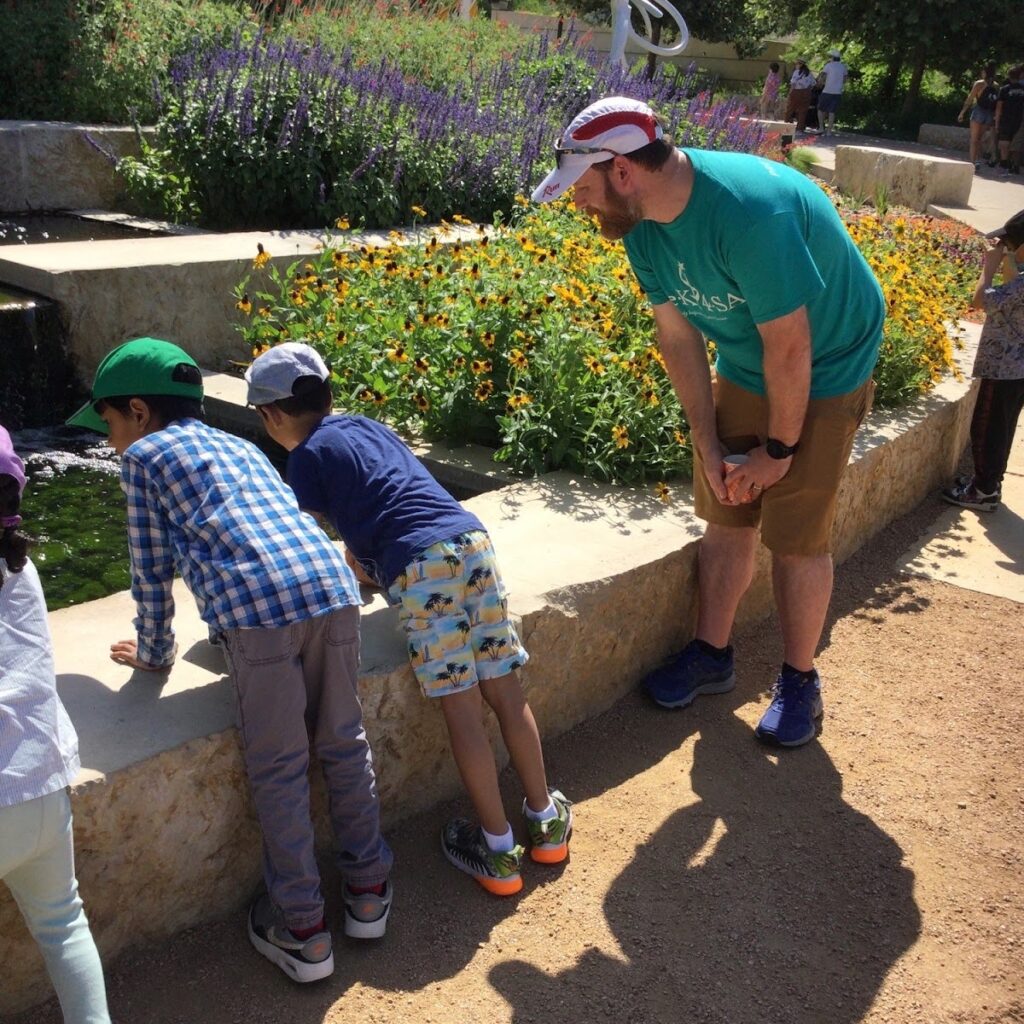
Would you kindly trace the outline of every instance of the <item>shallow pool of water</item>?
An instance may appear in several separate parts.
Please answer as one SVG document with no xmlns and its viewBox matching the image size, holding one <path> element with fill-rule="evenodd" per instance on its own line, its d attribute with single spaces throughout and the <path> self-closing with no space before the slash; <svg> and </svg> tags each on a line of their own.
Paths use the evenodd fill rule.
<svg viewBox="0 0 1024 1024">
<path fill-rule="evenodd" d="M 135 238 L 158 237 L 165 232 L 135 228 L 119 223 L 99 220 L 58 213 L 41 213 L 37 214 L 0 214 L 0 246 L 18 244 L 35 244 L 53 242 L 116 240 Z"/>
<path fill-rule="evenodd" d="M 36 541 L 30 553 L 40 576 L 50 611 L 106 596 L 131 587 L 127 547 L 125 503 L 119 480 L 119 458 L 94 435 L 87 437 L 64 430 L 27 430 L 14 433 L 15 447 L 26 463 L 27 481 L 22 504 L 23 530 Z"/>
</svg>

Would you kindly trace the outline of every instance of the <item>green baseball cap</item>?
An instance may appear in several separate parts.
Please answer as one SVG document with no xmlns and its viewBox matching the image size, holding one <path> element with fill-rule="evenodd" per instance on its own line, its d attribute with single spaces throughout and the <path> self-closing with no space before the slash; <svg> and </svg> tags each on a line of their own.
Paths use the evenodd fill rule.
<svg viewBox="0 0 1024 1024">
<path fill-rule="evenodd" d="M 105 434 L 109 433 L 107 425 L 94 409 L 94 404 L 101 399 L 125 396 L 170 395 L 203 400 L 203 384 L 195 382 L 195 374 L 188 371 L 186 367 L 198 369 L 198 365 L 181 347 L 169 342 L 148 337 L 131 340 L 112 350 L 101 362 L 95 375 L 89 400 L 65 422 L 69 425 L 83 427 Z"/>
</svg>

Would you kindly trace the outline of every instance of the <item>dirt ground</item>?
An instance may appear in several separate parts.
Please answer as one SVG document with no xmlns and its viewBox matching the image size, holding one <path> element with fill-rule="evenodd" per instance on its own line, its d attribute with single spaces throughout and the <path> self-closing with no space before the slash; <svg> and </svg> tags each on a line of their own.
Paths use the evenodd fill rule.
<svg viewBox="0 0 1024 1024">
<path fill-rule="evenodd" d="M 731 1024 L 989 1024 L 1024 1020 L 1024 888 L 1022 708 L 1024 617 L 1018 604 L 896 573 L 897 558 L 940 511 L 930 499 L 839 568 L 831 618 L 818 665 L 825 683 L 826 714 L 821 742 L 780 754 L 759 745 L 751 735 L 780 655 L 771 623 L 737 637 L 738 687 L 729 695 L 702 698 L 685 712 L 663 712 L 636 695 L 546 747 L 552 780 L 576 801 L 577 830 L 568 864 L 554 869 L 528 863 L 524 893 L 506 901 L 488 895 L 445 863 L 435 839 L 444 816 L 466 807 L 452 804 L 404 823 L 390 834 L 396 853 L 396 901 L 386 939 L 361 946 L 339 937 L 334 977 L 306 988 L 293 985 L 247 945 L 243 912 L 154 948 L 141 948 L 117 960 L 107 974 L 115 1022 L 204 1024 L 449 1022 L 727 1022 Z M 61 1016 L 53 1003 L 17 1018 L 17 1024 L 56 1024 Z M 513 778 L 505 777 L 509 807 L 519 802 Z"/>
</svg>

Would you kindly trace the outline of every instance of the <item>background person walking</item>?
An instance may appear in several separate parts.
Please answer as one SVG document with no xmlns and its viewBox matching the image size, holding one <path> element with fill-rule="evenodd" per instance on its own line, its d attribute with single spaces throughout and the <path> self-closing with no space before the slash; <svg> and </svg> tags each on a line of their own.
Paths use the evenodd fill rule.
<svg viewBox="0 0 1024 1024">
<path fill-rule="evenodd" d="M 990 149 L 989 165 L 994 166 L 997 158 L 994 131 L 995 112 L 999 93 L 995 77 L 996 70 L 994 64 L 989 64 L 984 69 L 981 77 L 974 83 L 965 100 L 957 120 L 962 123 L 969 109 L 970 140 L 969 145 L 970 159 L 977 172 L 981 169 L 986 137 L 989 141 Z"/>
<path fill-rule="evenodd" d="M 816 77 L 810 70 L 806 62 L 802 59 L 798 59 L 790 79 L 785 118 L 787 122 L 796 120 L 796 133 L 804 133 L 812 94 L 816 82 Z"/>
</svg>

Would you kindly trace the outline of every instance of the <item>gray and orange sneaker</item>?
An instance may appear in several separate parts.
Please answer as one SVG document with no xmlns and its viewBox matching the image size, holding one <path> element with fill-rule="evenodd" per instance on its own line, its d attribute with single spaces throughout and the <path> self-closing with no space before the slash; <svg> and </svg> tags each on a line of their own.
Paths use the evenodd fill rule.
<svg viewBox="0 0 1024 1024">
<path fill-rule="evenodd" d="M 344 933 L 349 937 L 363 939 L 381 938 L 385 935 L 387 922 L 392 903 L 392 889 L 390 881 L 384 880 L 379 893 L 365 890 L 356 893 L 346 884 L 343 888 L 344 916 Z"/>
<path fill-rule="evenodd" d="M 314 935 L 304 939 L 297 938 L 287 927 L 279 909 L 267 894 L 263 894 L 254 901 L 250 908 L 248 918 L 248 932 L 251 943 L 261 954 L 277 966 L 291 979 L 300 983 L 308 983 L 328 977 L 335 970 L 331 937 L 324 924 Z"/>
<path fill-rule="evenodd" d="M 524 799 L 523 815 L 531 842 L 530 856 L 535 862 L 552 864 L 564 861 L 568 856 L 568 846 L 573 828 L 573 820 L 572 803 L 558 789 L 550 789 L 549 795 L 556 811 L 556 816 L 540 820 L 533 819 L 526 814 L 527 805 Z"/>
<path fill-rule="evenodd" d="M 472 876 L 486 890 L 496 895 L 505 896 L 513 895 L 521 890 L 523 885 L 520 870 L 524 847 L 517 845 L 509 852 L 494 852 L 488 848 L 480 826 L 462 818 L 457 818 L 447 823 L 442 830 L 441 841 L 442 849 L 447 859 L 460 870 Z"/>
</svg>

